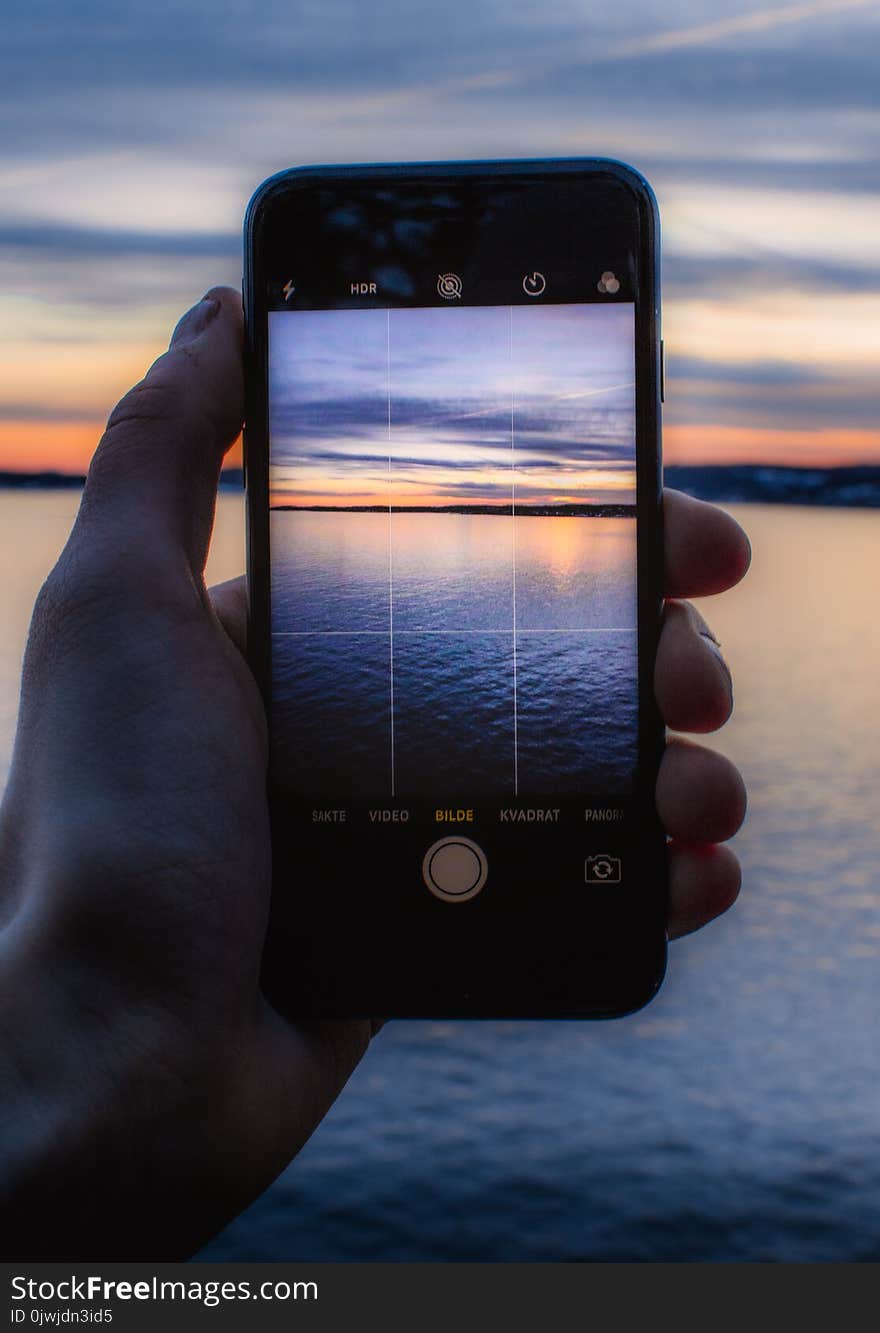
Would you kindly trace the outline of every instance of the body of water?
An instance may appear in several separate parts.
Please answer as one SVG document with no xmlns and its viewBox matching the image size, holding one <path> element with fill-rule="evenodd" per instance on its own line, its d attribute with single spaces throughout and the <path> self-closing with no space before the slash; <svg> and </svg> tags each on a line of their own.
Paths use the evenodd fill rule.
<svg viewBox="0 0 880 1333">
<path fill-rule="evenodd" d="M 441 513 L 315 512 L 278 510 L 271 514 L 273 662 L 273 724 L 279 785 L 293 794 L 455 799 L 626 791 L 634 775 L 637 732 L 637 676 L 635 522 L 630 518 L 536 516 Z"/>
<path fill-rule="evenodd" d="M 880 713 L 876 701 L 880 664 L 880 512 L 735 505 L 754 543 L 754 567 L 741 589 L 701 604 L 735 672 L 738 705 L 732 722 L 712 741 L 742 765 L 750 790 L 749 818 L 735 845 L 744 865 L 744 893 L 732 912 L 700 933 L 671 945 L 667 982 L 649 1009 L 616 1022 L 393 1022 L 386 1027 L 313 1139 L 283 1176 L 202 1252 L 202 1259 L 397 1260 L 401 1259 L 880 1260 L 880 1048 L 876 1018 L 880 994 Z M 0 495 L 0 518 L 5 570 L 0 700 L 4 757 L 8 756 L 20 654 L 29 606 L 73 516 L 75 495 Z M 213 578 L 227 577 L 243 566 L 241 510 L 237 497 L 223 496 L 212 560 Z"/>
</svg>

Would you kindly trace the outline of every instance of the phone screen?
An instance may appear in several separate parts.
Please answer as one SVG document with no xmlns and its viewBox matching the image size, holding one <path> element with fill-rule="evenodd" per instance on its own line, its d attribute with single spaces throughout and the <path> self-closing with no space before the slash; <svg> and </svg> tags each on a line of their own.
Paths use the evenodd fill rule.
<svg viewBox="0 0 880 1333">
<path fill-rule="evenodd" d="M 495 801 L 500 816 L 515 817 L 505 802 L 536 802 L 526 813 L 549 823 L 583 810 L 583 799 L 631 792 L 637 763 L 638 719 L 634 323 L 632 302 L 466 306 L 456 274 L 437 276 L 452 294 L 448 307 L 272 311 L 269 324 L 269 393 L 272 700 L 276 731 L 275 774 L 282 797 L 311 803 L 430 801 L 435 807 L 471 809 L 474 801 Z"/>
<path fill-rule="evenodd" d="M 494 176 L 469 163 L 448 172 L 367 168 L 282 181 L 251 225 L 249 318 L 260 373 L 249 411 L 252 655 L 268 709 L 275 888 L 267 954 L 272 982 L 297 1013 L 614 1012 L 641 1002 L 663 973 L 663 838 L 652 809 L 659 735 L 651 682 L 660 588 L 655 320 L 651 232 L 626 180 L 587 168 Z"/>
</svg>

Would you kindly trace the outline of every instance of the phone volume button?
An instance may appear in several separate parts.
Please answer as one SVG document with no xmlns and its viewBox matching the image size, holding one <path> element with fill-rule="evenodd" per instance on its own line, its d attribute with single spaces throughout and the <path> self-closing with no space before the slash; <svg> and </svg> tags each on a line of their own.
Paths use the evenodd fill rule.
<svg viewBox="0 0 880 1333">
<path fill-rule="evenodd" d="M 661 403 L 665 402 L 666 363 L 665 354 L 665 343 L 661 337 L 659 345 L 659 366 L 660 388 L 660 399 Z"/>
</svg>

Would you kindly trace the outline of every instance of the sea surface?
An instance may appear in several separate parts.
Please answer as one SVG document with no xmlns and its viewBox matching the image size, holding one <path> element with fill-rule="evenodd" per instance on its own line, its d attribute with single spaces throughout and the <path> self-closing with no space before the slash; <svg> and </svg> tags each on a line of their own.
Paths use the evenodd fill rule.
<svg viewBox="0 0 880 1333">
<path fill-rule="evenodd" d="M 700 603 L 733 667 L 738 692 L 735 717 L 712 742 L 740 763 L 750 788 L 750 816 L 735 845 L 744 865 L 744 893 L 728 916 L 671 947 L 668 977 L 658 998 L 641 1013 L 613 1022 L 394 1022 L 387 1025 L 310 1143 L 278 1181 L 204 1250 L 199 1258 L 282 1260 L 880 1260 L 880 707 L 880 512 L 741 505 L 731 508 L 753 537 L 754 568 L 738 591 Z M 19 662 L 31 601 L 71 522 L 76 495 L 0 493 L 0 547 L 5 575 L 0 628 L 0 751 L 5 764 L 11 743 Z M 214 579 L 232 576 L 243 564 L 239 498 L 222 496 L 211 567 Z"/>
<path fill-rule="evenodd" d="M 292 794 L 449 799 L 626 792 L 635 775 L 637 728 L 636 532 L 633 518 L 436 513 L 324 512 L 276 510 L 271 513 L 273 662 L 273 730 L 278 738 L 276 772 L 282 788 Z"/>
</svg>

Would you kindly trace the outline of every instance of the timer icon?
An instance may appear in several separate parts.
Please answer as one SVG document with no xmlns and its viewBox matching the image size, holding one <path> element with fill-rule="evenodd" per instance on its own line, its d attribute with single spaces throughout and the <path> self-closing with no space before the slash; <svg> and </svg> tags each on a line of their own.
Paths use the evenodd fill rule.
<svg viewBox="0 0 880 1333">
<path fill-rule="evenodd" d="M 534 297 L 542 295 L 546 288 L 546 281 L 544 275 L 537 271 L 525 275 L 521 284 L 526 295 Z"/>
</svg>

